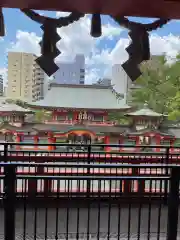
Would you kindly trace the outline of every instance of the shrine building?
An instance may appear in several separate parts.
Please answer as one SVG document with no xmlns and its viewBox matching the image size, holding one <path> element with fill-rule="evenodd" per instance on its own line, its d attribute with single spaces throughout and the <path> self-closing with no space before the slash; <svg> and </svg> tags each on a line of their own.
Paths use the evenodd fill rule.
<svg viewBox="0 0 180 240">
<path fill-rule="evenodd" d="M 52 82 L 44 99 L 36 102 L 27 103 L 24 108 L 18 105 L 9 103 L 4 99 L 0 104 L 0 118 L 1 122 L 0 129 L 0 137 L 1 141 L 33 143 L 44 143 L 48 146 L 16 146 L 17 149 L 26 148 L 34 150 L 46 149 L 55 151 L 63 146 L 51 146 L 50 143 L 72 143 L 85 144 L 89 143 L 96 144 L 114 144 L 131 145 L 128 148 L 120 146 L 118 150 L 111 147 L 106 147 L 101 150 L 108 152 L 111 151 L 125 152 L 123 151 L 143 151 L 142 145 L 148 145 L 150 149 L 157 152 L 162 150 L 159 148 L 151 148 L 152 145 L 168 145 L 172 147 L 179 142 L 180 134 L 180 127 L 174 123 L 167 124 L 167 116 L 153 111 L 145 104 L 143 108 L 139 110 L 134 110 L 124 102 L 123 97 L 116 93 L 111 86 L 83 85 L 63 85 Z M 129 124 L 120 125 L 115 121 L 110 121 L 109 114 L 121 112 L 131 120 Z M 36 111 L 40 111 L 43 110 L 49 113 L 49 117 L 40 122 L 37 121 L 34 116 Z"/>
</svg>

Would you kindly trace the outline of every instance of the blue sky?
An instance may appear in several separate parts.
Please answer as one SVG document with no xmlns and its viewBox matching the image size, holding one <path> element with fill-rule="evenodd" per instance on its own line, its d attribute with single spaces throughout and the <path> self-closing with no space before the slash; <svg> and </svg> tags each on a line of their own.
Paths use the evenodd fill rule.
<svg viewBox="0 0 180 240">
<path fill-rule="evenodd" d="M 58 44 L 58 46 L 63 53 L 59 60 L 60 61 L 72 61 L 75 54 L 82 53 L 86 56 L 87 77 L 87 81 L 95 81 L 96 78 L 101 77 L 105 74 L 109 74 L 111 66 L 117 63 L 121 63 L 127 56 L 127 55 L 124 49 L 128 44 L 128 33 L 126 30 L 122 29 L 110 18 L 106 16 L 103 16 L 102 21 L 104 28 L 104 34 L 102 38 L 98 40 L 93 39 L 89 36 L 90 26 L 89 16 L 74 25 L 69 27 L 68 29 L 59 30 L 63 39 Z M 6 35 L 0 42 L 0 50 L 1 54 L 0 63 L 0 72 L 4 74 L 5 70 L 7 67 L 7 50 L 32 52 L 39 55 L 39 48 L 38 43 L 42 34 L 39 24 L 36 23 L 29 19 L 17 9 L 4 9 L 4 13 L 6 30 Z M 162 28 L 152 33 L 151 40 L 152 54 L 160 54 L 164 52 L 173 57 L 180 49 L 180 21 L 172 21 Z M 142 22 L 149 22 L 153 19 L 131 18 L 129 19 Z M 56 16 L 57 12 L 48 12 L 48 16 Z M 43 14 L 47 14 L 47 12 L 40 12 Z M 61 13 L 57 14 L 61 16 Z"/>
</svg>

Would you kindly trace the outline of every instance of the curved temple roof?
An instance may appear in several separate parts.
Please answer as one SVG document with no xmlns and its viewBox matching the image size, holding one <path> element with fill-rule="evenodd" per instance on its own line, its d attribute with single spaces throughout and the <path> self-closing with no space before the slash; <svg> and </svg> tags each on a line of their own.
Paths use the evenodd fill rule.
<svg viewBox="0 0 180 240">
<path fill-rule="evenodd" d="M 33 112 L 29 110 L 19 106 L 13 103 L 9 103 L 5 101 L 7 100 L 0 100 L 0 112 L 21 112 L 28 113 Z"/>
<path fill-rule="evenodd" d="M 61 108 L 65 108 L 86 109 L 104 109 L 108 110 L 112 109 L 126 109 L 131 108 L 125 103 L 124 99 L 118 99 L 111 87 L 98 86 L 90 85 L 69 85 L 53 84 L 52 83 L 50 91 L 49 89 L 46 96 L 44 100 L 36 101 L 38 102 L 29 103 L 29 105 L 33 106 Z"/>
<path fill-rule="evenodd" d="M 140 116 L 159 117 L 165 116 L 164 114 L 158 113 L 150 109 L 149 109 L 147 104 L 144 104 L 144 107 L 141 109 L 134 112 L 127 113 L 126 115 L 129 116 Z"/>
</svg>

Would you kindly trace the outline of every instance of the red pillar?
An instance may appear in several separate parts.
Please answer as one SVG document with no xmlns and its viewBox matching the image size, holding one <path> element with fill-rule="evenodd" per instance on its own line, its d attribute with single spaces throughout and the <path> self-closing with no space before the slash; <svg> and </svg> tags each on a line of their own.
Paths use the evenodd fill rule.
<svg viewBox="0 0 180 240">
<path fill-rule="evenodd" d="M 122 145 L 124 140 L 122 136 L 120 136 L 119 143 L 121 145 Z M 120 146 L 119 148 L 119 152 L 120 152 L 124 151 L 122 149 L 124 148 Z"/>
<path fill-rule="evenodd" d="M 38 136 L 34 136 L 34 144 L 38 144 L 39 140 Z M 33 149 L 38 150 L 38 146 L 37 145 L 33 147 L 35 148 Z"/>
<path fill-rule="evenodd" d="M 110 145 L 108 144 L 110 144 L 110 140 L 109 136 L 105 136 L 104 139 L 104 144 Z M 110 152 L 110 147 L 108 146 L 105 147 L 105 152 Z"/>
<path fill-rule="evenodd" d="M 76 111 L 74 112 L 73 113 L 73 121 L 77 121 L 78 119 L 78 112 Z"/>
<path fill-rule="evenodd" d="M 169 152 L 173 153 L 174 151 L 174 150 L 173 146 L 176 139 L 174 138 L 172 139 L 170 139 L 170 147 L 171 151 Z"/>
<path fill-rule="evenodd" d="M 136 138 L 136 151 L 137 153 L 140 149 L 140 147 L 139 147 L 141 143 L 140 141 L 140 137 L 138 135 Z"/>
<path fill-rule="evenodd" d="M 52 116 L 52 120 L 55 121 L 55 115 L 53 111 Z"/>
<path fill-rule="evenodd" d="M 48 150 L 51 151 L 52 149 L 51 143 L 52 145 L 53 142 L 52 137 L 52 133 L 49 132 L 48 135 L 48 142 L 50 145 L 48 145 Z"/>
<path fill-rule="evenodd" d="M 52 143 L 56 143 L 56 138 L 54 137 L 52 137 Z M 55 150 L 56 148 L 56 146 L 52 146 L 51 149 L 51 150 Z"/>
<path fill-rule="evenodd" d="M 158 134 L 156 137 L 156 145 L 161 145 L 161 138 Z M 160 148 L 156 148 L 156 152 L 160 152 Z"/>
<path fill-rule="evenodd" d="M 20 143 L 21 142 L 21 138 L 18 134 L 16 137 L 16 143 Z M 20 150 L 21 149 L 20 145 L 16 145 L 16 150 Z"/>
<path fill-rule="evenodd" d="M 50 137 L 48 137 L 48 143 L 49 143 L 48 147 L 48 151 L 51 151 L 52 149 L 52 145 L 51 147 L 52 142 L 52 138 Z"/>
<path fill-rule="evenodd" d="M 103 121 L 106 122 L 108 121 L 108 114 L 109 113 L 105 112 L 103 117 Z"/>
</svg>

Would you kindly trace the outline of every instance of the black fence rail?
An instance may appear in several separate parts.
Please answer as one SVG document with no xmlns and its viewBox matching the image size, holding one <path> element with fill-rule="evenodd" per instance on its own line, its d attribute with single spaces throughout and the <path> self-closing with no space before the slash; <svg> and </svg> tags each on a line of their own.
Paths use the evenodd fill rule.
<svg viewBox="0 0 180 240">
<path fill-rule="evenodd" d="M 116 198 L 120 196 L 125 196 L 129 194 L 146 198 L 148 200 L 147 196 L 151 195 L 151 200 L 162 196 L 166 196 L 169 192 L 169 178 L 171 171 L 171 165 L 156 164 L 156 165 L 139 164 L 97 163 L 92 162 L 86 163 L 81 162 L 61 163 L 29 163 L 11 162 L 14 168 L 15 180 L 15 185 L 14 190 L 17 197 L 25 196 L 32 199 L 33 195 L 37 199 L 38 195 L 42 200 L 42 197 L 54 198 L 61 197 L 75 197 L 79 196 L 86 197 L 99 197 L 99 193 L 101 197 L 110 196 Z M 1 165 L 0 194 L 3 197 L 5 184 L 4 174 L 6 173 L 6 169 L 4 165 Z"/>
<path fill-rule="evenodd" d="M 71 163 L 69 167 L 79 169 L 88 169 L 85 175 L 80 174 L 64 173 L 59 175 L 52 173 L 48 175 L 31 173 L 21 174 L 17 173 L 17 167 L 44 168 L 57 168 L 61 169 L 66 166 L 62 163 L 51 164 L 43 163 L 27 163 L 13 162 L 11 163 L 1 163 L 0 165 L 4 170 L 1 178 L 4 182 L 4 192 L 2 195 L 2 210 L 0 210 L 1 223 L 0 228 L 0 235 L 4 240 L 27 239 L 130 239 L 163 239 L 174 240 L 180 238 L 180 225 L 178 221 L 179 211 L 179 192 L 180 166 L 169 164 L 153 164 L 149 165 L 129 164 L 117 164 Z M 112 176 L 111 174 L 94 174 L 88 170 L 97 168 L 108 169 L 131 169 L 135 172 L 145 168 L 156 169 L 160 174 L 140 176 L 134 173 L 133 175 L 124 174 Z M 50 180 L 57 181 L 57 191 L 53 193 L 47 191 L 39 193 L 35 187 L 28 192 L 26 186 L 29 181 L 37 181 L 39 180 L 48 185 Z M 150 191 L 152 189 L 153 181 L 158 182 L 160 191 L 158 193 L 151 191 L 145 193 L 139 190 L 138 194 L 133 190 L 130 191 L 129 184 L 136 181 L 141 190 L 145 180 L 149 180 Z M 80 191 L 72 192 L 71 187 L 72 181 L 77 181 L 78 187 L 86 181 L 84 193 Z M 22 180 L 25 187 L 21 193 L 16 192 L 17 180 Z M 66 181 L 67 186 L 67 190 L 62 192 L 60 186 L 62 181 Z M 101 187 L 105 181 L 108 185 L 108 190 L 104 192 Z M 164 183 L 169 186 L 168 192 L 163 190 Z M 128 183 L 122 192 L 122 181 Z M 91 190 L 96 184 L 96 191 Z M 115 185 L 119 186 L 117 187 L 113 190 Z"/>
<path fill-rule="evenodd" d="M 180 239 L 180 223 L 178 222 L 179 210 L 179 185 L 180 175 L 179 156 L 177 152 L 173 153 L 170 147 L 163 147 L 165 151 L 157 152 L 146 152 L 137 151 L 129 153 L 121 152 L 101 152 L 95 151 L 93 145 L 85 145 L 83 152 L 79 151 L 69 152 L 67 149 L 55 151 L 39 151 L 16 149 L 17 144 L 13 143 L 2 143 L 3 148 L 0 155 L 0 191 L 1 201 L 0 216 L 1 220 L 0 229 L 0 238 L 7 240 L 24 239 L 107 239 L 166 239 L 171 240 Z M 19 144 L 22 146 L 27 146 L 27 144 Z"/>
<path fill-rule="evenodd" d="M 15 189 L 16 194 L 21 197 L 24 193 L 31 197 L 33 191 L 39 196 L 54 197 L 59 192 L 66 197 L 70 192 L 72 196 L 85 196 L 87 192 L 91 196 L 96 196 L 99 192 L 105 196 L 109 194 L 113 195 L 131 193 L 134 195 L 141 195 L 145 196 L 150 194 L 155 198 L 169 192 L 169 185 L 168 181 L 160 181 L 160 177 L 169 176 L 170 172 L 168 168 L 158 167 L 158 164 L 174 164 L 179 165 L 180 161 L 177 151 L 173 152 L 171 147 L 167 146 L 151 146 L 152 149 L 160 149 L 161 152 L 146 151 L 150 146 L 140 146 L 145 150 L 140 152 L 137 146 L 138 151 L 120 152 L 116 150 L 123 146 L 127 150 L 132 148 L 132 146 L 126 145 L 111 145 L 97 144 L 93 145 L 73 144 L 51 144 L 51 146 L 58 146 L 58 149 L 49 151 L 45 150 L 19 149 L 19 147 L 47 147 L 47 144 L 13 143 L 1 143 L 2 149 L 0 153 L 0 162 L 16 162 L 29 163 L 26 165 L 18 165 L 15 169 L 16 176 L 18 176 Z M 99 152 L 94 150 L 98 147 L 110 148 L 115 150 L 108 152 Z M 4 186 L 4 180 L 0 179 L 0 195 L 3 196 Z M 0 176 L 4 174 L 4 166 L 0 167 Z M 69 152 L 68 148 L 72 149 L 77 147 L 77 151 Z M 145 164 L 157 164 L 150 168 Z M 136 179 L 131 179 L 134 177 L 142 177 L 141 181 Z M 158 179 L 152 179 L 150 178 L 158 176 Z M 83 147 L 83 151 L 78 150 Z M 123 164 L 120 168 L 118 164 Z M 77 181 L 76 176 L 80 177 Z M 28 175 L 28 179 L 24 178 Z M 99 178 L 103 178 L 100 182 Z M 108 178 L 112 178 L 110 182 Z M 131 168 L 128 164 L 131 164 Z"/>
<path fill-rule="evenodd" d="M 20 143 L 10 143 L 4 142 L 6 143 L 0 143 L 0 161 L 12 161 L 35 162 L 71 162 L 75 161 L 80 162 L 80 161 L 87 162 L 91 161 L 92 162 L 101 163 L 99 162 L 114 163 L 130 163 L 134 164 L 147 163 L 164 163 L 168 164 L 171 163 L 180 164 L 180 157 L 179 155 L 180 151 L 180 147 L 160 146 L 153 145 L 149 146 L 145 145 L 137 146 L 114 144 L 93 144 L 89 145 L 81 144 L 72 144 L 62 143 L 48 144 Z"/>
<path fill-rule="evenodd" d="M 19 146 L 23 147 L 27 147 L 27 146 L 35 148 L 41 146 L 47 146 L 47 144 L 37 144 L 23 143 L 19 144 L 15 143 L 1 143 L 2 149 L 0 153 L 0 162 L 27 162 L 31 164 L 25 165 L 17 166 L 15 170 L 16 175 L 19 177 L 16 182 L 15 192 L 19 197 L 26 193 L 29 197 L 34 192 L 40 196 L 48 196 L 54 197 L 58 191 L 65 196 L 70 193 L 75 196 L 80 195 L 84 196 L 88 192 L 92 196 L 96 196 L 100 192 L 105 196 L 111 192 L 111 195 L 121 194 L 122 195 L 128 192 L 136 195 L 141 194 L 145 195 L 150 194 L 155 197 L 169 193 L 169 186 L 168 181 L 162 181 L 162 187 L 159 179 L 150 181 L 147 177 L 168 176 L 169 172 L 167 168 L 148 168 L 147 166 L 141 167 L 123 167 L 119 168 L 118 164 L 133 164 L 131 165 L 152 163 L 161 164 L 179 164 L 179 155 L 172 152 L 171 148 L 167 146 L 150 146 L 153 148 L 164 150 L 161 152 L 140 152 L 135 151 L 134 153 L 120 152 L 101 152 L 95 151 L 95 148 L 100 147 L 108 148 L 107 147 L 120 149 L 118 148 L 122 145 L 103 145 L 63 144 L 52 144 L 52 146 L 59 146 L 58 151 L 49 151 L 41 150 L 35 151 L 31 149 L 27 150 L 19 149 Z M 3 196 L 4 186 L 4 180 L 0 179 L 0 195 Z M 145 178 L 141 180 L 141 184 L 138 180 L 128 180 L 127 177 L 134 177 L 140 176 Z M 71 148 L 78 147 L 77 151 L 69 153 L 68 148 L 73 149 Z M 4 174 L 4 169 L 2 165 L 0 168 L 0 176 Z M 123 145 L 127 149 L 131 149 L 133 146 Z M 114 177 L 114 180 L 111 180 L 111 186 L 108 177 Z M 94 178 L 92 179 L 81 179 L 84 177 Z M 23 178 L 28 174 L 29 175 L 28 179 Z M 80 179 L 79 180 L 75 179 L 77 174 Z M 83 147 L 83 152 L 78 150 Z M 148 146 L 142 146 L 144 150 Z M 33 163 L 39 163 L 39 165 L 33 165 Z M 55 179 L 55 176 L 59 176 L 59 179 Z M 104 178 L 104 180 L 98 180 L 98 178 Z M 43 175 L 47 179 L 42 179 Z M 126 179 L 122 179 L 122 177 L 126 177 Z M 77 165 L 73 165 L 75 162 Z"/>
</svg>

